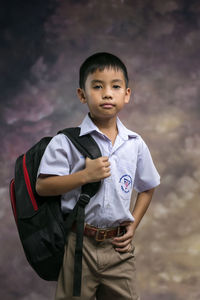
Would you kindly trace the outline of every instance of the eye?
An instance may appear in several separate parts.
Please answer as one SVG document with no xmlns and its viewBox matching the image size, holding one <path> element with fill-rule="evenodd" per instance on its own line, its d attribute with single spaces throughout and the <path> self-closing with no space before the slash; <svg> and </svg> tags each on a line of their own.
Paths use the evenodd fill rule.
<svg viewBox="0 0 200 300">
<path fill-rule="evenodd" d="M 103 87 L 100 85 L 97 85 L 93 86 L 93 89 L 101 89 Z"/>
<path fill-rule="evenodd" d="M 122 88 L 118 85 L 113 85 L 113 88 L 116 89 Z"/>
</svg>

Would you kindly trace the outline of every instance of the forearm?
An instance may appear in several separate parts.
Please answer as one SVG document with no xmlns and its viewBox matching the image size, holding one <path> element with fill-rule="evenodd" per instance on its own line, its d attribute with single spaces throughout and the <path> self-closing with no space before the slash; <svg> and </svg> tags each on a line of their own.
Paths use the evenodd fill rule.
<svg viewBox="0 0 200 300">
<path fill-rule="evenodd" d="M 84 169 L 74 173 L 68 175 L 60 176 L 42 175 L 37 179 L 36 186 L 36 190 L 39 195 L 44 196 L 53 196 L 60 195 L 64 194 L 85 184 L 92 182 L 97 182 L 101 180 L 110 176 L 110 164 L 107 157 L 101 157 L 93 160 L 86 157 L 86 164 Z"/>
<path fill-rule="evenodd" d="M 64 194 L 87 183 L 87 181 L 84 170 L 82 170 L 75 173 L 69 175 L 59 176 L 40 176 L 37 180 L 36 185 L 36 189 L 37 193 L 41 196 L 54 196 Z"/>
<path fill-rule="evenodd" d="M 133 224 L 134 228 L 135 229 L 136 229 L 143 217 L 148 208 L 150 203 L 155 189 L 151 189 L 146 191 L 145 191 L 141 193 L 138 193 L 136 201 L 132 214 L 135 220 Z"/>
</svg>

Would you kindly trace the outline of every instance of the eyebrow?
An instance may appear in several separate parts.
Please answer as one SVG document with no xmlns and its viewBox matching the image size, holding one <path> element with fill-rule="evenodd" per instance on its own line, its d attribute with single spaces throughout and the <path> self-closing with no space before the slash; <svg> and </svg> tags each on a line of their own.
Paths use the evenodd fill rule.
<svg viewBox="0 0 200 300">
<path fill-rule="evenodd" d="M 104 81 L 96 79 L 95 81 L 95 79 L 91 81 L 92 84 L 97 83 L 104 83 Z M 123 80 L 119 79 L 114 79 L 110 82 L 114 83 L 117 82 L 123 83 Z"/>
</svg>

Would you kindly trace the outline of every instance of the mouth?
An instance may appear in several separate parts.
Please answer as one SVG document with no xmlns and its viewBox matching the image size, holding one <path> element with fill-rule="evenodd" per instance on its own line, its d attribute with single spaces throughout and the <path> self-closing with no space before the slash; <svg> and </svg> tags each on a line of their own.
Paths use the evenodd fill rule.
<svg viewBox="0 0 200 300">
<path fill-rule="evenodd" d="M 115 105 L 111 103 L 104 103 L 100 105 L 102 107 L 108 109 L 115 107 Z"/>
</svg>

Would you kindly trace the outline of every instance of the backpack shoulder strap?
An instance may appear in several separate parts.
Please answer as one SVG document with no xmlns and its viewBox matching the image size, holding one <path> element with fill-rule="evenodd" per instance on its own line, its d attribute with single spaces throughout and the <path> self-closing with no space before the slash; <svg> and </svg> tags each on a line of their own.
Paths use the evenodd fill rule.
<svg viewBox="0 0 200 300">
<path fill-rule="evenodd" d="M 69 215 L 65 223 L 65 229 L 68 233 L 75 219 L 77 223 L 77 231 L 75 251 L 74 268 L 74 275 L 73 296 L 80 296 L 81 290 L 82 265 L 82 255 L 83 237 L 84 229 L 85 211 L 85 207 L 89 202 L 91 197 L 93 197 L 97 192 L 100 186 L 101 182 L 95 182 L 86 184 L 82 186 L 81 190 L 81 194 L 78 201 L 73 210 Z M 97 158 L 101 156 L 101 152 L 97 144 L 93 138 L 89 134 L 80 136 L 80 130 L 79 126 L 74 128 L 67 128 L 58 132 L 58 133 L 62 133 L 66 135 L 81 153 L 86 157 L 93 159 Z"/>
<path fill-rule="evenodd" d="M 92 138 L 90 134 L 80 136 L 80 127 L 76 127 L 72 128 L 67 128 L 60 131 L 57 133 L 62 133 L 66 135 L 72 142 L 76 147 L 85 157 L 90 157 L 88 158 L 94 159 L 99 157 L 102 156 L 101 152 L 98 145 L 97 145 L 96 141 Z"/>
</svg>

